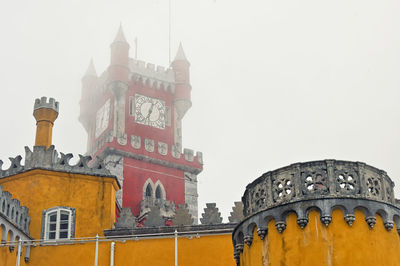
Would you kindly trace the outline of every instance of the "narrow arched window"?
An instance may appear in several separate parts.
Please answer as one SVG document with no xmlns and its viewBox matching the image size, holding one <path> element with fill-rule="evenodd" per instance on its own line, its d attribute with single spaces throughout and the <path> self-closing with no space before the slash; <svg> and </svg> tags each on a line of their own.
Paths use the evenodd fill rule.
<svg viewBox="0 0 400 266">
<path fill-rule="evenodd" d="M 153 194 L 151 185 L 149 183 L 146 188 L 146 192 L 145 196 L 148 197 L 152 197 Z"/>
<path fill-rule="evenodd" d="M 162 199 L 163 198 L 162 191 L 159 185 L 158 185 L 156 189 L 156 194 L 155 194 L 157 199 Z"/>
</svg>

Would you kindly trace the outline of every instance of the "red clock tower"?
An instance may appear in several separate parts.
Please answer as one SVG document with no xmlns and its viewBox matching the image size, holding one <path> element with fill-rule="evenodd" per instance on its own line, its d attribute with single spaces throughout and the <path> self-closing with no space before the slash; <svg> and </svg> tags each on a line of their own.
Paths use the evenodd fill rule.
<svg viewBox="0 0 400 266">
<path fill-rule="evenodd" d="M 173 218 L 177 204 L 186 204 L 196 223 L 198 215 L 197 198 L 197 176 L 202 170 L 202 154 L 198 151 L 195 155 L 192 149 L 182 149 L 182 119 L 187 111 L 191 106 L 191 88 L 189 74 L 189 63 L 180 44 L 176 57 L 170 67 L 166 68 L 134 59 L 129 57 L 129 46 L 120 27 L 117 35 L 111 46 L 111 54 L 110 65 L 101 75 L 97 75 L 92 61 L 82 81 L 82 97 L 80 103 L 80 115 L 79 119 L 88 133 L 88 153 L 94 158 L 98 156 L 104 159 L 107 168 L 117 176 L 122 186 L 122 190 L 117 195 L 117 204 L 122 207 L 130 207 L 133 214 L 141 219 L 149 212 L 151 207 L 158 207 L 165 219 Z"/>
</svg>

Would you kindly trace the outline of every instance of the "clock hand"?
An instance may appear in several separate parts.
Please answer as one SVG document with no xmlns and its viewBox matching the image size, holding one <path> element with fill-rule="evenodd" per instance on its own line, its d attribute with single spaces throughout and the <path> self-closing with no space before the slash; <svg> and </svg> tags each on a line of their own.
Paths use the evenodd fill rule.
<svg viewBox="0 0 400 266">
<path fill-rule="evenodd" d="M 149 118 L 153 110 L 154 104 L 153 102 L 151 106 L 149 109 L 146 119 L 150 119 Z"/>
</svg>

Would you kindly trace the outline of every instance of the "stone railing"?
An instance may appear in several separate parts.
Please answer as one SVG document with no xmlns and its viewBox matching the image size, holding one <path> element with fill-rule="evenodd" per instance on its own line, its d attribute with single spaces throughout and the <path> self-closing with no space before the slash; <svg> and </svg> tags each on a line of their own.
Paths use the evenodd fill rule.
<svg viewBox="0 0 400 266">
<path fill-rule="evenodd" d="M 245 218 L 238 224 L 233 233 L 234 257 L 240 266 L 240 255 L 243 251 L 245 245 L 251 246 L 253 239 L 253 231 L 257 228 L 257 233 L 262 241 L 268 233 L 268 224 L 274 221 L 276 230 L 281 234 L 287 228 L 286 219 L 290 213 L 297 215 L 297 224 L 303 230 L 308 224 L 310 211 L 315 210 L 319 212 L 321 222 L 328 228 L 332 220 L 332 213 L 334 209 L 342 209 L 344 221 L 351 227 L 356 220 L 355 210 L 363 212 L 367 224 L 372 230 L 377 222 L 377 214 L 381 217 L 383 224 L 387 231 L 391 231 L 395 226 L 400 235 L 400 201 L 394 198 L 394 184 L 385 172 L 361 162 L 356 162 L 329 160 L 298 163 L 272 171 L 266 173 L 247 186 L 242 201 L 244 205 L 244 211 Z"/>
<path fill-rule="evenodd" d="M 249 216 L 260 211 L 288 203 L 313 199 L 330 198 L 348 198 L 367 199 L 385 202 L 395 205 L 394 190 L 393 192 L 394 183 L 385 172 L 376 168 L 360 162 L 356 162 L 329 160 L 298 163 L 272 171 L 266 173 L 247 186 L 242 200 L 244 204 L 244 212 L 245 216 Z"/>
</svg>

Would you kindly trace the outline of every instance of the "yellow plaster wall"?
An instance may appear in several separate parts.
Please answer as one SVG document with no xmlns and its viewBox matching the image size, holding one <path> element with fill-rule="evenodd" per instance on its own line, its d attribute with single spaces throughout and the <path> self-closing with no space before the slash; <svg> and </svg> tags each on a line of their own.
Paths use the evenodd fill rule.
<svg viewBox="0 0 400 266">
<path fill-rule="evenodd" d="M 233 256 L 233 251 L 231 239 L 231 234 L 220 235 L 200 236 L 200 238 L 193 237 L 191 240 L 186 237 L 178 237 L 178 265 L 183 266 L 236 266 Z M 128 240 L 124 242 L 116 242 L 114 266 L 170 266 L 174 265 L 174 238 L 154 238 L 152 239 Z M 38 246 L 32 248 L 30 262 L 26 264 L 21 259 L 21 265 L 38 266 L 47 266 L 94 265 L 95 247 L 95 242 L 81 244 L 50 246 Z M 100 242 L 99 249 L 98 265 L 103 266 L 110 265 L 110 253 L 111 241 Z M 2 247 L 0 250 L 0 266 L 8 266 L 15 265 L 16 252 L 10 253 L 7 247 Z"/>
<path fill-rule="evenodd" d="M 3 189 L 12 193 L 12 197 L 20 200 L 21 204 L 29 208 L 29 214 L 31 218 L 31 222 L 29 227 L 31 236 L 35 239 L 40 239 L 41 235 L 42 215 L 42 211 L 46 209 L 58 206 L 62 206 L 76 208 L 75 237 L 94 236 L 97 234 L 102 235 L 104 229 L 111 229 L 115 218 L 115 194 L 117 187 L 116 181 L 112 178 L 108 178 L 93 176 L 43 170 L 36 169 L 31 171 L 1 179 L 0 184 Z"/>
<path fill-rule="evenodd" d="M 257 228 L 255 228 L 253 232 L 253 239 L 252 243 L 250 247 L 246 244 L 244 244 L 244 249 L 243 254 L 241 257 L 241 265 L 245 265 L 254 266 L 263 265 L 262 262 L 262 256 L 260 256 L 260 252 L 262 249 L 263 242 L 260 238 L 257 233 Z"/>
<path fill-rule="evenodd" d="M 34 111 L 34 116 L 37 121 L 37 125 L 35 142 L 35 146 L 45 146 L 47 150 L 52 143 L 52 132 L 53 124 L 55 120 L 58 116 L 58 112 L 50 108 L 41 108 Z"/>
<path fill-rule="evenodd" d="M 344 220 L 342 210 L 334 210 L 332 214 L 332 223 L 327 227 L 320 222 L 320 216 L 318 212 L 312 211 L 309 216 L 309 222 L 303 231 L 296 223 L 297 218 L 295 214 L 290 214 L 287 218 L 287 229 L 281 234 L 275 229 L 275 221 L 271 221 L 268 225 L 268 234 L 261 245 L 259 244 L 244 249 L 241 260 L 245 266 L 251 265 L 286 266 L 334 265 L 349 266 L 359 265 L 368 266 L 396 266 L 400 265 L 400 247 L 399 236 L 395 228 L 388 232 L 384 226 L 381 217 L 377 215 L 377 222 L 374 228 L 370 229 L 365 221 L 365 217 L 363 213 L 359 211 L 355 212 L 356 220 L 351 228 Z M 264 256 L 265 263 L 262 262 Z"/>
</svg>

